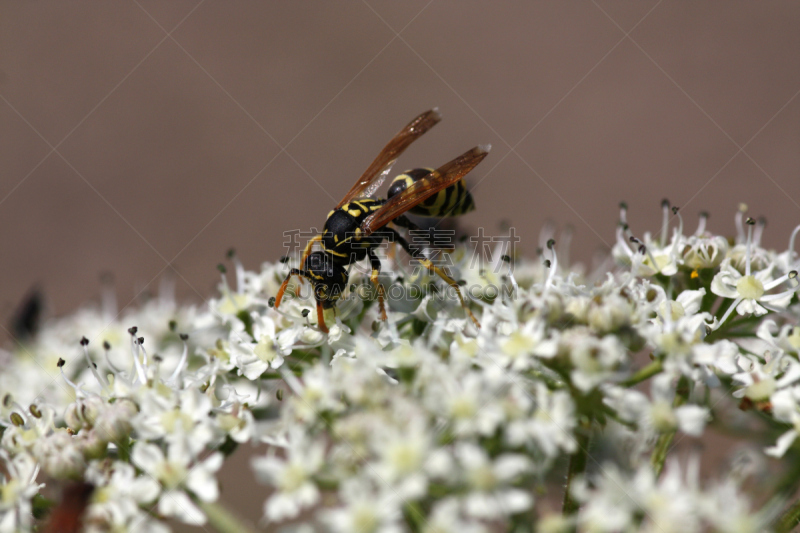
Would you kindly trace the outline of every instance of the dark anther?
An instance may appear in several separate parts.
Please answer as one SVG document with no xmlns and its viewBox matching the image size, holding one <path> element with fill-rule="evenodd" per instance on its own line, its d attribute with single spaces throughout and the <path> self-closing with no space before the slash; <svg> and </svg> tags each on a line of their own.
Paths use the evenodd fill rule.
<svg viewBox="0 0 800 533">
<path fill-rule="evenodd" d="M 748 217 L 745 222 L 749 225 L 755 225 L 756 221 L 751 217 Z"/>
<path fill-rule="evenodd" d="M 182 341 L 185 341 L 189 339 L 189 335 L 185 333 L 180 333 L 179 336 Z"/>
<path fill-rule="evenodd" d="M 287 255 L 280 257 L 279 262 L 283 264 L 286 264 L 289 260 L 290 259 L 288 255 Z"/>
<path fill-rule="evenodd" d="M 173 332 L 175 331 L 177 326 L 177 322 L 174 320 L 170 320 L 169 323 L 169 330 Z"/>
<path fill-rule="evenodd" d="M 134 326 L 128 329 L 129 334 L 134 335 L 138 332 L 138 328 Z"/>
<path fill-rule="evenodd" d="M 308 309 L 303 309 L 301 313 L 303 317 L 307 317 L 310 313 L 310 310 Z"/>
<path fill-rule="evenodd" d="M 270 297 L 268 301 L 268 305 L 270 308 L 274 307 L 276 300 L 276 298 L 274 297 Z"/>
<path fill-rule="evenodd" d="M 235 248 L 231 248 L 227 251 L 226 255 L 228 259 L 232 259 L 236 255 L 235 250 Z"/>
<path fill-rule="evenodd" d="M 89 340 L 84 336 L 83 336 L 80 341 L 80 343 L 82 346 L 86 346 L 89 344 Z"/>
<path fill-rule="evenodd" d="M 544 265 L 546 268 L 550 268 L 551 266 L 551 262 L 550 260 L 546 260 L 544 261 Z"/>
<path fill-rule="evenodd" d="M 58 368 L 62 368 L 66 363 L 66 362 L 64 359 L 60 358 L 59 359 L 57 364 Z"/>
<path fill-rule="evenodd" d="M 143 345 L 144 341 L 144 337 L 139 337 L 137 340 L 139 345 Z"/>
<path fill-rule="evenodd" d="M 218 271 L 224 274 L 227 272 L 226 266 L 220 263 L 217 266 Z"/>
<path fill-rule="evenodd" d="M 511 263 L 511 258 L 509 255 L 505 254 L 500 258 L 505 262 L 507 263 Z"/>
<path fill-rule="evenodd" d="M 24 419 L 20 414 L 16 412 L 12 412 L 10 415 L 10 420 L 14 426 L 19 427 L 25 426 L 24 425 Z"/>
<path fill-rule="evenodd" d="M 552 238 L 547 241 L 547 248 L 552 250 L 556 243 L 556 241 Z"/>
<path fill-rule="evenodd" d="M 111 345 L 110 344 L 107 340 L 103 342 L 103 347 L 105 350 L 109 350 L 111 349 Z"/>
<path fill-rule="evenodd" d="M 663 199 L 661 203 L 661 207 L 663 208 L 665 207 L 669 207 L 670 203 L 668 199 Z"/>
<path fill-rule="evenodd" d="M 671 208 L 673 214 L 677 214 L 679 210 L 679 207 L 675 206 Z"/>
</svg>

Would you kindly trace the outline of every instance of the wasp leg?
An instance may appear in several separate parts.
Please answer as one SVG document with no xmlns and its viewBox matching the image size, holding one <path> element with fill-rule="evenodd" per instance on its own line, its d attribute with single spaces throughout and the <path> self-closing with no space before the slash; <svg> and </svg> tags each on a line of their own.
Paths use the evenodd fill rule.
<svg viewBox="0 0 800 533">
<path fill-rule="evenodd" d="M 384 288 L 380 283 L 378 278 L 381 268 L 380 260 L 374 253 L 373 249 L 369 248 L 367 253 L 369 258 L 372 269 L 370 279 L 377 289 L 381 320 L 385 322 L 388 318 L 385 307 L 385 293 Z"/>
<path fill-rule="evenodd" d="M 306 277 L 313 284 L 314 279 L 309 272 L 300 269 L 292 268 L 282 284 L 276 296 L 274 307 L 278 308 L 280 304 L 291 277 L 294 275 L 300 276 L 301 280 Z M 322 301 L 317 296 L 315 290 L 315 294 L 318 322 L 318 326 L 323 333 L 328 333 L 329 331 L 324 320 L 324 311 Z"/>
<path fill-rule="evenodd" d="M 281 285 L 276 296 L 274 307 L 278 308 L 281 302 L 286 289 L 290 280 L 293 275 L 299 276 L 301 280 L 304 278 L 312 279 L 309 273 L 305 271 L 296 268 L 292 268 Z"/>
<path fill-rule="evenodd" d="M 435 235 L 436 228 L 434 227 L 424 230 L 410 220 L 404 215 L 402 215 L 392 220 L 392 223 L 397 226 L 402 227 L 412 232 L 413 235 L 418 236 L 425 240 L 424 245 L 433 248 L 444 250 L 453 250 L 454 248 L 452 244 L 441 245 L 436 242 Z M 414 243 L 418 248 L 424 244 L 422 243 Z"/>
<path fill-rule="evenodd" d="M 422 257 L 416 249 L 411 248 L 406 240 L 394 230 L 390 228 L 385 228 L 386 234 L 393 233 L 393 237 L 409 255 L 418 261 L 431 272 L 437 274 L 444 281 L 455 290 L 461 304 L 465 311 L 477 328 L 481 327 L 479 322 L 466 304 L 457 282 L 450 277 L 444 270 L 432 263 L 429 259 Z"/>
<path fill-rule="evenodd" d="M 305 267 L 305 262 L 307 258 L 310 254 L 313 248 L 314 243 L 321 241 L 323 235 L 319 234 L 318 235 L 309 240 L 300 261 L 300 266 Z M 302 276 L 301 278 L 301 284 L 303 281 Z"/>
<path fill-rule="evenodd" d="M 324 309 L 321 301 L 317 299 L 316 305 L 318 324 L 319 329 L 324 333 L 330 333 L 326 325 L 324 318 Z"/>
</svg>

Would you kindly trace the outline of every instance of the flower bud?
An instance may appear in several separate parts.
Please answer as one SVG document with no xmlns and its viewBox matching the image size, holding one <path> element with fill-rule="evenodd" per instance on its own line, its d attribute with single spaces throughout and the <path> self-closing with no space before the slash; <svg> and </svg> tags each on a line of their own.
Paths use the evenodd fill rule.
<svg viewBox="0 0 800 533">
<path fill-rule="evenodd" d="M 131 419 L 138 413 L 138 408 L 134 402 L 128 399 L 122 398 L 113 404 L 108 406 L 97 419 L 94 427 L 98 438 L 110 442 L 118 442 L 129 437 L 132 430 Z"/>
<path fill-rule="evenodd" d="M 65 430 L 58 430 L 52 434 L 41 438 L 34 444 L 34 454 L 38 459 L 43 469 L 48 475 L 58 479 L 72 478 L 78 476 L 83 472 L 85 465 L 83 453 L 76 444 L 76 440 Z"/>
</svg>

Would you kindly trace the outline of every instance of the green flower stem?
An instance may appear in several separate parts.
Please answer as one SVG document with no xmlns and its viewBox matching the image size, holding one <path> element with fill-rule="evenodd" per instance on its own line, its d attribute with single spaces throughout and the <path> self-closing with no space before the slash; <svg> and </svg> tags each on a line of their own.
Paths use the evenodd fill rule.
<svg viewBox="0 0 800 533">
<path fill-rule="evenodd" d="M 632 422 L 622 419 L 616 411 L 612 408 L 604 404 L 600 405 L 600 409 L 604 414 L 618 423 L 627 427 L 633 430 L 637 430 L 637 424 L 634 422 Z"/>
<path fill-rule="evenodd" d="M 800 462 L 795 454 L 792 453 L 790 458 L 786 458 L 791 466 L 777 482 L 772 490 L 773 498 L 785 501 L 789 500 L 797 492 L 798 484 L 800 484 Z M 791 452 L 791 449 L 787 454 L 788 456 Z"/>
<path fill-rule="evenodd" d="M 635 373 L 634 375 L 619 384 L 623 387 L 628 388 L 632 387 L 641 382 L 646 380 L 659 373 L 663 370 L 663 363 L 659 360 L 655 360 Z"/>
<path fill-rule="evenodd" d="M 656 477 L 660 476 L 664 466 L 665 461 L 677 431 L 673 430 L 662 434 L 658 439 L 655 448 L 651 457 L 651 464 L 655 473 Z M 673 407 L 678 407 L 685 403 L 688 398 L 689 392 L 689 384 L 686 377 L 682 377 L 678 383 L 677 388 L 676 395 L 673 402 Z"/>
<path fill-rule="evenodd" d="M 571 487 L 575 478 L 585 472 L 587 463 L 590 440 L 588 427 L 580 428 L 576 433 L 578 449 L 570 458 L 566 482 L 562 511 L 565 516 L 574 515 L 579 509 L 580 505 L 571 494 Z"/>
<path fill-rule="evenodd" d="M 663 434 L 659 437 L 654 451 L 650 460 L 657 478 L 663 469 L 665 461 L 676 432 L 671 430 L 670 432 Z"/>
<path fill-rule="evenodd" d="M 549 390 L 558 390 L 566 388 L 566 382 L 558 380 L 558 374 L 554 371 L 551 375 L 541 370 L 535 369 L 530 369 L 527 373 L 531 378 L 543 381 Z"/>
<path fill-rule="evenodd" d="M 754 336 L 754 332 L 749 330 L 735 331 L 731 330 L 744 326 L 757 325 L 762 318 L 757 316 L 749 316 L 742 318 L 729 318 L 727 322 L 722 324 L 718 329 L 711 332 L 705 337 L 704 342 L 708 343 L 712 343 L 724 338 L 737 337 L 747 337 Z"/>
<path fill-rule="evenodd" d="M 794 527 L 800 523 L 800 500 L 799 500 L 786 510 L 786 511 L 777 521 L 775 527 L 775 533 L 787 533 L 793 530 Z"/>
<path fill-rule="evenodd" d="M 268 380 L 283 379 L 282 373 L 276 372 L 264 372 L 259 379 Z M 294 369 L 290 371 L 297 376 L 302 376 L 304 372 L 300 369 Z"/>
<path fill-rule="evenodd" d="M 208 518 L 208 523 L 217 531 L 221 533 L 254 533 L 254 530 L 246 523 L 232 513 L 217 502 L 210 502 L 196 501 L 197 505 L 201 508 Z"/>
<path fill-rule="evenodd" d="M 416 502 L 407 502 L 404 506 L 403 513 L 412 532 L 419 532 L 423 530 L 426 523 L 423 511 L 419 504 Z"/>
<path fill-rule="evenodd" d="M 117 453 L 119 461 L 128 462 L 130 459 L 130 455 L 132 446 L 132 442 L 128 436 L 123 436 L 118 442 L 114 441 L 117 447 Z"/>
</svg>

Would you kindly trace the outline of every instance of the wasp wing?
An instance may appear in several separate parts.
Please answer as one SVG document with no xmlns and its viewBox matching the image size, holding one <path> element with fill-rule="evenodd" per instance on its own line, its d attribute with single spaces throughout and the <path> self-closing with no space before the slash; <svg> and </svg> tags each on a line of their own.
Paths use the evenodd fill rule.
<svg viewBox="0 0 800 533">
<path fill-rule="evenodd" d="M 427 176 L 416 181 L 409 187 L 389 200 L 378 210 L 369 215 L 364 221 L 361 226 L 362 231 L 367 235 L 371 234 L 426 199 L 460 180 L 484 159 L 490 150 L 490 145 L 476 147 L 433 171 Z"/>
<path fill-rule="evenodd" d="M 355 198 L 372 195 L 381 185 L 390 171 L 397 158 L 417 139 L 425 133 L 441 120 L 437 107 L 420 115 L 414 119 L 393 137 L 337 206 L 338 208 Z"/>
</svg>

